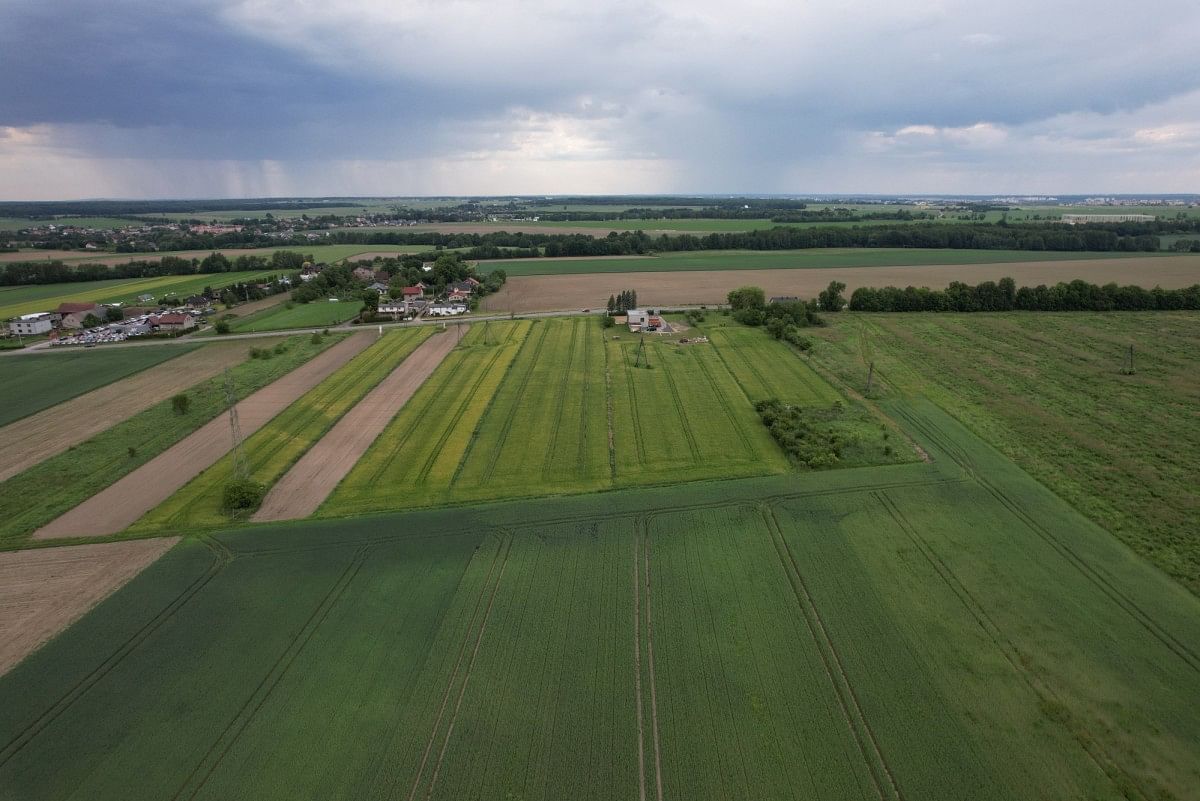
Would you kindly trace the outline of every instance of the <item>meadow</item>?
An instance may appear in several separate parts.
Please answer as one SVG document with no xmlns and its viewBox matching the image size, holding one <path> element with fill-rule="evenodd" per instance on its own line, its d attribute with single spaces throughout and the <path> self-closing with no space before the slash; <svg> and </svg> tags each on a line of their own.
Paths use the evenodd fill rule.
<svg viewBox="0 0 1200 801">
<path fill-rule="evenodd" d="M 269 488 L 356 403 L 399 365 L 416 347 L 434 332 L 431 327 L 390 331 L 314 388 L 298 399 L 263 427 L 245 440 L 243 447 L 251 479 Z M 234 458 L 231 453 L 206 470 L 131 527 L 130 532 L 165 530 L 191 531 L 199 528 L 223 525 L 230 520 L 221 507 L 224 487 L 233 476 Z"/>
<path fill-rule="evenodd" d="M 298 328 L 322 328 L 340 324 L 356 317 L 362 308 L 362 301 L 358 298 L 343 298 L 337 302 L 321 299 L 305 304 L 286 302 L 244 317 L 239 317 L 235 314 L 225 316 L 230 325 L 231 332 L 242 333 Z"/>
<path fill-rule="evenodd" d="M 639 366 L 640 337 L 619 328 L 604 330 L 594 317 L 476 324 L 390 424 L 317 513 L 336 516 L 486 499 L 594 491 L 617 487 L 780 473 L 793 469 L 754 411 L 753 400 L 761 398 L 763 373 L 773 397 L 794 404 L 825 408 L 839 401 L 850 406 L 857 445 L 848 449 L 848 464 L 902 461 L 916 455 L 885 452 L 884 430 L 807 367 L 800 355 L 759 331 L 733 330 L 707 344 L 681 345 L 673 338 L 647 337 Z"/>
<path fill-rule="evenodd" d="M 650 488 L 344 520 L 281 524 L 187 540 L 0 681 L 0 796 L 26 799 L 155 797 L 289 799 L 300 797 L 557 799 L 776 798 L 866 799 L 1191 799 L 1200 777 L 1200 600 L 1138 558 L 930 402 L 888 399 L 882 405 L 919 440 L 932 462 Z"/>
<path fill-rule="evenodd" d="M 0 359 L 0 426 L 4 425 L 116 381 L 185 353 L 192 349 L 186 346 L 163 345 L 132 348 L 83 350 L 79 349 L 64 353 L 19 355 Z"/>
<path fill-rule="evenodd" d="M 672 252 L 651 256 L 554 259 L 516 259 L 479 262 L 479 269 L 484 273 L 498 268 L 506 270 L 507 276 L 644 272 L 752 270 L 757 269 L 801 269 L 851 267 L 980 264 L 1084 260 L 1154 256 L 1145 254 L 988 250 L 967 250 L 900 248 L 828 248 L 787 251 L 728 251 Z"/>
<path fill-rule="evenodd" d="M 82 228 L 105 229 L 116 229 L 139 224 L 135 221 L 126 219 L 107 217 L 61 217 L 48 220 L 31 220 L 27 218 L 0 217 L 0 230 L 14 231 L 37 226 L 43 226 L 47 224 L 66 225 Z"/>
<path fill-rule="evenodd" d="M 865 388 L 867 364 L 875 363 L 875 391 L 881 398 L 927 396 L 956 416 L 1075 507 L 1172 576 L 1200 595 L 1200 485 L 1200 433 L 1195 410 L 1200 407 L 1200 380 L 1195 369 L 1200 316 L 1189 312 L 1165 313 L 1060 314 L 1036 313 L 949 315 L 844 315 L 829 328 L 814 331 L 827 344 L 814 350 L 814 363 L 859 390 Z M 1134 350 L 1134 374 L 1125 374 L 1131 345 Z"/>
<path fill-rule="evenodd" d="M 203 380 L 187 390 L 190 406 L 186 414 L 175 413 L 170 400 L 162 401 L 85 441 L 0 483 L 0 549 L 28 546 L 30 533 L 122 478 L 227 409 L 223 376 Z M 338 336 L 324 337 L 314 344 L 309 336 L 297 336 L 285 339 L 263 339 L 258 345 L 273 352 L 270 358 L 249 359 L 230 370 L 235 395 L 240 399 L 280 378 L 339 340 Z"/>
<path fill-rule="evenodd" d="M 152 295 L 155 300 L 167 296 L 183 298 L 199 293 L 206 287 L 217 289 L 237 283 L 261 281 L 271 276 L 281 275 L 279 270 L 266 270 L 183 276 L 169 276 L 41 285 L 24 287 L 0 287 L 0 320 L 31 313 L 53 311 L 63 302 L 121 303 L 127 305 L 139 305 L 138 297 L 143 294 Z"/>
</svg>

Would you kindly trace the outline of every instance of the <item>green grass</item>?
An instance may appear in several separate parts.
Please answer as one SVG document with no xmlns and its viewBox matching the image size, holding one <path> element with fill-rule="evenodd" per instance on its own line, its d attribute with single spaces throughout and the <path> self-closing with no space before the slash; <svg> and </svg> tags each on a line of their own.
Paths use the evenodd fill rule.
<svg viewBox="0 0 1200 801">
<path fill-rule="evenodd" d="M 344 298 L 337 302 L 331 302 L 323 298 L 306 304 L 295 304 L 290 301 L 241 318 L 235 316 L 228 319 L 233 333 L 242 333 L 297 328 L 321 328 L 340 324 L 357 316 L 362 307 L 361 298 Z"/>
<path fill-rule="evenodd" d="M 350 409 L 391 372 L 422 342 L 435 332 L 427 327 L 391 331 L 289 406 L 246 440 L 243 449 L 246 455 L 251 479 L 269 488 Z M 131 532 L 177 531 L 184 532 L 226 524 L 230 520 L 221 508 L 223 489 L 233 475 L 233 458 L 231 454 L 215 463 L 132 526 Z"/>
<path fill-rule="evenodd" d="M 843 466 L 895 462 L 916 458 L 915 452 L 903 446 L 888 448 L 889 429 L 860 405 L 842 396 L 810 369 L 796 352 L 758 330 L 723 328 L 710 345 L 676 345 L 673 338 L 646 337 L 650 370 L 636 367 L 639 338 L 621 329 L 603 330 L 594 318 L 566 319 L 477 324 L 386 429 L 320 509 L 319 515 L 336 516 L 489 499 L 594 491 L 617 487 L 778 473 L 793 469 L 754 411 L 753 401 L 761 398 L 765 380 L 772 396 L 793 404 L 826 408 L 840 401 L 847 409 L 841 431 L 851 439 Z"/>
<path fill-rule="evenodd" d="M 1200 753 L 1200 600 L 1138 558 L 930 402 L 888 400 L 885 405 L 934 457 L 923 463 L 712 482 L 347 520 L 275 525 L 186 541 L 0 681 L 0 786 L 7 796 L 34 801 L 65 798 L 85 787 L 88 798 L 168 797 L 229 798 L 631 799 L 663 798 L 976 799 L 1181 799 L 1194 797 Z"/>
<path fill-rule="evenodd" d="M 816 361 L 860 389 L 864 388 L 868 361 L 876 365 L 876 387 L 887 396 L 928 396 L 960 418 L 1074 506 L 1197 593 L 1200 589 L 1200 484 L 1200 433 L 1194 411 L 1200 407 L 1200 381 L 1196 369 L 1199 314 L 1182 313 L 915 315 L 847 315 L 823 333 L 829 345 L 816 351 Z M 1121 374 L 1131 343 L 1135 349 L 1135 375 Z"/>
<path fill-rule="evenodd" d="M 585 259 L 537 259 L 480 261 L 480 270 L 504 269 L 509 276 L 563 274 L 760 269 L 802 269 L 871 266 L 920 266 L 944 264 L 976 264 L 1140 257 L 1154 257 L 1153 253 L 1082 253 L 1070 252 L 896 248 L 833 248 L 787 251 L 732 251 L 674 252 L 646 257 L 624 257 Z"/>
<path fill-rule="evenodd" d="M 184 416 L 174 413 L 170 399 L 161 402 L 85 441 L 0 483 L 0 549 L 25 546 L 31 533 L 147 462 L 225 410 L 226 402 L 223 377 L 219 376 L 196 384 L 186 392 L 190 399 L 190 409 Z M 231 369 L 236 396 L 241 398 L 281 377 L 340 339 L 335 336 L 323 338 L 319 344 L 313 344 L 309 336 L 297 336 L 285 340 L 285 352 L 268 359 L 251 359 Z M 263 347 L 270 346 L 273 341 L 263 341 Z"/>
<path fill-rule="evenodd" d="M 30 287 L 0 287 L 0 320 L 29 313 L 53 311 L 63 302 L 122 303 L 128 305 L 139 305 L 138 296 L 144 294 L 153 295 L 155 299 L 170 295 L 182 299 L 200 292 L 207 286 L 216 289 L 236 283 L 261 281 L 280 272 L 268 271 L 238 272 L 185 276 L 170 276 L 42 285 Z"/>
<path fill-rule="evenodd" d="M 0 426 L 40 411 L 188 352 L 191 347 L 163 345 L 120 349 L 73 350 L 66 353 L 20 355 L 0 359 Z"/>
<path fill-rule="evenodd" d="M 0 230 L 14 231 L 32 227 L 53 224 L 61 226 L 67 225 L 82 228 L 105 229 L 115 229 L 142 224 L 132 220 L 107 217 L 61 217 L 50 220 L 30 220 L 26 218 L 17 218 L 5 217 L 0 219 Z"/>
</svg>

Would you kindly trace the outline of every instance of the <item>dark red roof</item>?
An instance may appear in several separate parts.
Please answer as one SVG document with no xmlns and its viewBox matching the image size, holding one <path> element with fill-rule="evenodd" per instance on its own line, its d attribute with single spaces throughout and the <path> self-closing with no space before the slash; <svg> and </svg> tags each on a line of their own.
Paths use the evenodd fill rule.
<svg viewBox="0 0 1200 801">
<path fill-rule="evenodd" d="M 192 318 L 187 315 L 176 313 L 168 313 L 152 318 L 151 322 L 156 325 L 165 324 L 181 324 Z"/>
<path fill-rule="evenodd" d="M 89 302 L 64 302 L 58 308 L 56 313 L 64 315 L 81 312 L 86 312 L 93 311 L 97 308 L 97 304 Z"/>
<path fill-rule="evenodd" d="M 402 291 L 403 295 L 419 295 L 423 293 L 421 287 L 413 286 L 411 287 L 404 287 Z"/>
</svg>

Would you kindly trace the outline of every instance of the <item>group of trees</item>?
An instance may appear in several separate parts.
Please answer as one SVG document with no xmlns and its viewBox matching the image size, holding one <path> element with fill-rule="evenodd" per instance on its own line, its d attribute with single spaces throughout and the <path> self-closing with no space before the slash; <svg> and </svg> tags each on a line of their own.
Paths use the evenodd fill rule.
<svg viewBox="0 0 1200 801">
<path fill-rule="evenodd" d="M 58 260 L 46 262 L 14 262 L 0 266 L 0 285 L 14 286 L 96 281 L 123 278 L 142 278 L 178 275 L 209 274 L 277 269 L 283 272 L 299 269 L 305 261 L 311 261 L 312 257 L 294 251 L 277 251 L 268 258 L 260 255 L 240 255 L 232 259 L 220 253 L 213 253 L 203 259 L 188 259 L 167 255 L 157 260 L 139 260 L 110 266 L 102 264 L 86 264 L 70 265 Z"/>
<path fill-rule="evenodd" d="M 745 286 L 729 292 L 727 298 L 735 319 L 743 324 L 753 326 L 763 326 L 772 337 L 786 341 L 802 350 L 809 350 L 814 342 L 802 333 L 802 329 L 812 326 L 823 326 L 825 322 L 818 313 L 818 308 L 825 308 L 815 301 L 783 300 L 767 303 L 763 289 L 752 286 Z M 839 294 L 846 286 L 833 281 L 825 293 Z M 839 305 L 832 310 L 841 309 Z"/>
<path fill-rule="evenodd" d="M 610 315 L 620 315 L 625 313 L 631 309 L 637 309 L 637 294 L 635 290 L 623 290 L 615 295 L 610 295 L 607 304 L 607 310 Z"/>
<path fill-rule="evenodd" d="M 1200 310 L 1200 284 L 1181 289 L 1143 288 L 1139 286 L 1122 286 L 1112 283 L 1101 286 L 1081 280 L 1059 283 L 1053 286 L 1016 287 L 1013 279 L 1006 277 L 997 282 L 987 281 L 974 286 L 954 281 L 944 291 L 910 286 L 903 289 L 892 287 L 856 289 L 851 296 L 849 308 L 854 311 L 881 312 L 936 311 L 947 312 L 1017 311 L 1087 311 Z"/>
<path fill-rule="evenodd" d="M 844 437 L 834 430 L 830 423 L 842 414 L 843 408 L 839 402 L 829 409 L 819 409 L 785 404 L 775 398 L 756 402 L 755 409 L 773 437 L 794 462 L 812 469 L 833 467 L 839 460 L 843 449 L 847 444 Z"/>
</svg>

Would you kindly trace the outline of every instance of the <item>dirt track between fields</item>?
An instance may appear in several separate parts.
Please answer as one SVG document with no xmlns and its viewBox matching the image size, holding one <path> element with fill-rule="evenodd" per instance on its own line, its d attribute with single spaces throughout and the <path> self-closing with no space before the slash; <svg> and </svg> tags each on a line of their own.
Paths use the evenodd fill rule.
<svg viewBox="0 0 1200 801">
<path fill-rule="evenodd" d="M 219 373 L 224 369 L 244 361 L 253 343 L 232 342 L 203 347 L 149 368 L 124 379 L 97 389 L 0 428 L 0 482 L 131 417 L 149 407 Z"/>
<path fill-rule="evenodd" d="M 269 521 L 295 519 L 311 515 L 349 472 L 392 419 L 451 351 L 459 339 L 447 331 L 433 335 L 419 346 L 378 385 L 373 389 L 340 420 L 285 474 L 269 493 L 252 519 L 256 521 Z"/>
<path fill-rule="evenodd" d="M 637 292 L 640 305 L 647 307 L 676 304 L 715 304 L 724 302 L 728 291 L 747 284 L 762 287 L 767 296 L 795 296 L 812 299 L 833 280 L 847 284 L 846 297 L 857 287 L 916 286 L 943 288 L 953 281 L 976 283 L 1011 276 L 1018 286 L 1048 284 L 1080 278 L 1096 284 L 1114 283 L 1177 288 L 1200 283 L 1200 257 L 1183 256 L 986 264 L 870 267 L 607 273 L 562 275 L 512 276 L 500 291 L 483 299 L 484 310 L 517 312 L 601 308 L 612 293 L 629 288 Z"/>
<path fill-rule="evenodd" d="M 232 440 L 227 416 L 222 414 L 142 466 L 35 532 L 34 539 L 49 539 L 79 536 L 100 536 L 119 532 L 130 525 L 231 450 Z M 241 433 L 246 439 L 295 400 L 318 384 L 376 340 L 371 332 L 363 332 L 349 337 L 237 404 Z"/>
<path fill-rule="evenodd" d="M 173 546 L 179 538 L 156 539 L 37 549 L 0 553 L 0 676 L 6 672 L 35 650 L 135 576 Z"/>
</svg>

